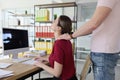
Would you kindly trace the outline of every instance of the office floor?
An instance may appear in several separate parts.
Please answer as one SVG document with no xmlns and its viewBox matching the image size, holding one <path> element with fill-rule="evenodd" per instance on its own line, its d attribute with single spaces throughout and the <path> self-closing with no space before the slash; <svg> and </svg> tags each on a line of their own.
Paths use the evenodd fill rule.
<svg viewBox="0 0 120 80">
<path fill-rule="evenodd" d="M 79 61 L 77 65 L 77 70 L 76 70 L 78 74 L 77 77 L 78 75 L 78 80 L 79 80 L 79 75 L 84 65 L 84 61 Z M 120 66 L 117 66 L 115 70 L 116 72 L 116 76 L 115 77 L 116 79 L 114 80 L 120 80 Z M 51 75 L 45 71 L 43 71 L 40 76 L 42 77 L 40 78 L 47 77 L 51 77 L 53 75 Z M 92 71 L 89 75 L 88 73 L 86 80 L 95 80 L 93 78 L 93 74 Z M 37 74 L 35 75 L 34 76 L 34 80 L 38 78 L 38 74 Z M 31 78 L 27 78 L 29 79 L 25 79 L 27 80 L 31 80 Z"/>
</svg>

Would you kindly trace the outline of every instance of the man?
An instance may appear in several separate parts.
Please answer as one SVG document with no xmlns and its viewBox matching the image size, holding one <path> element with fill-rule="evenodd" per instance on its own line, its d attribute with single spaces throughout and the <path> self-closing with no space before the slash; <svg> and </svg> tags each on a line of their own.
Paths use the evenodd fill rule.
<svg viewBox="0 0 120 80">
<path fill-rule="evenodd" d="M 65 34 L 61 36 L 61 38 L 66 39 L 70 39 L 86 35 L 92 33 L 91 50 L 91 54 L 90 54 L 92 62 L 93 62 L 93 66 L 94 78 L 96 80 L 115 80 L 115 66 L 116 66 L 119 55 L 118 53 L 120 52 L 120 16 L 119 18 L 120 10 L 120 0 L 98 0 L 97 6 L 95 11 L 91 19 L 87 22 L 71 35 Z"/>
</svg>

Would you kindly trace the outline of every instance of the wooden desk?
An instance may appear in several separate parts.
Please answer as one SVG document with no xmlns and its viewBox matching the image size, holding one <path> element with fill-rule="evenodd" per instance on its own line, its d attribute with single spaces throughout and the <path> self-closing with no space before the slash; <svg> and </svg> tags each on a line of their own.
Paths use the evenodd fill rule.
<svg viewBox="0 0 120 80">
<path fill-rule="evenodd" d="M 12 65 L 7 68 L 4 69 L 6 70 L 10 70 L 14 72 L 14 75 L 6 78 L 0 79 L 1 80 L 24 80 L 24 79 L 34 75 L 35 74 L 40 72 L 41 70 L 42 72 L 42 68 L 41 68 L 31 65 L 19 63 L 13 63 L 13 65 Z M 0 62 L 11 62 L 13 61 L 9 59 L 7 60 L 0 60 Z"/>
</svg>

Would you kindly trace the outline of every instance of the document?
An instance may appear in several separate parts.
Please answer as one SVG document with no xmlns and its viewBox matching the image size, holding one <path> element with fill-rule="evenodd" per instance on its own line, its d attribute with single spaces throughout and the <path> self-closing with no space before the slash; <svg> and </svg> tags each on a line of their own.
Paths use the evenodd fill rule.
<svg viewBox="0 0 120 80">
<path fill-rule="evenodd" d="M 13 71 L 4 70 L 0 69 L 0 78 L 2 78 L 14 75 L 13 72 Z"/>
<path fill-rule="evenodd" d="M 12 65 L 14 63 L 0 63 L 0 68 L 6 68 Z"/>
</svg>

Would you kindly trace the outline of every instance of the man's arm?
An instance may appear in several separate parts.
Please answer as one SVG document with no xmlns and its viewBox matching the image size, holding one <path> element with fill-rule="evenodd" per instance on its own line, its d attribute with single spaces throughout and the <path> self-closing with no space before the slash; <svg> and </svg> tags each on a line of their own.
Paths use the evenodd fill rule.
<svg viewBox="0 0 120 80">
<path fill-rule="evenodd" d="M 93 31 L 97 28 L 98 28 L 100 24 L 101 26 L 101 24 L 106 18 L 112 10 L 111 8 L 102 6 L 98 6 L 100 7 L 97 7 L 91 19 L 89 19 L 91 20 L 87 22 L 77 30 L 72 34 L 72 37 L 75 38 L 77 37 L 86 35 L 92 33 L 92 31 Z"/>
</svg>

